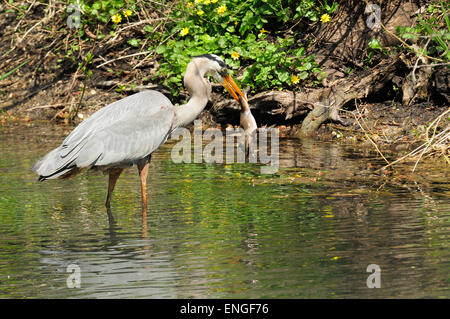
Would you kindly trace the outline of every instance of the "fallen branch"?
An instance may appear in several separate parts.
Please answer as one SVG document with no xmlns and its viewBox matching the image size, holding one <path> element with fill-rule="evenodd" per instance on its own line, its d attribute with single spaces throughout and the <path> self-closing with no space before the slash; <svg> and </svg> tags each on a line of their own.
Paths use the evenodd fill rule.
<svg viewBox="0 0 450 319">
<path fill-rule="evenodd" d="M 310 135 L 314 134 L 321 124 L 328 120 L 332 120 L 343 124 L 347 124 L 338 116 L 338 110 L 343 108 L 346 103 L 352 100 L 366 97 L 371 93 L 377 92 L 389 81 L 393 78 L 394 72 L 404 65 L 397 57 L 393 57 L 393 59 L 382 62 L 370 70 L 363 71 L 355 74 L 351 79 L 345 78 L 336 81 L 332 87 L 312 90 L 310 90 L 311 97 L 316 97 L 312 100 L 309 98 L 307 99 L 316 103 L 313 109 L 305 118 L 301 126 L 300 135 Z"/>
</svg>

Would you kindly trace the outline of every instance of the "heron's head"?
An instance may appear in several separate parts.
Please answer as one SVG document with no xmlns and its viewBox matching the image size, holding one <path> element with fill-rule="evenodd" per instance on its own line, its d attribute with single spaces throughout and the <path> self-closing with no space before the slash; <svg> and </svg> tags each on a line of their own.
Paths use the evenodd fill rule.
<svg viewBox="0 0 450 319">
<path fill-rule="evenodd" d="M 195 56 L 194 59 L 198 59 L 199 64 L 206 74 L 208 73 L 212 75 L 216 81 L 222 84 L 233 97 L 237 101 L 239 102 L 239 95 L 246 101 L 246 96 L 242 93 L 240 89 L 234 80 L 229 74 L 228 69 L 225 63 L 221 58 L 216 55 L 212 54 L 205 54 L 203 55 Z"/>
</svg>

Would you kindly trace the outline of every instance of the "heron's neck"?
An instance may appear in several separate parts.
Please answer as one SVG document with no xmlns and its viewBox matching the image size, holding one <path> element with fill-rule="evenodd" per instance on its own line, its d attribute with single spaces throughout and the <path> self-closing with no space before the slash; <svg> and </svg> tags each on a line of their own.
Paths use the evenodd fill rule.
<svg viewBox="0 0 450 319">
<path fill-rule="evenodd" d="M 175 108 L 175 127 L 183 127 L 189 124 L 197 118 L 197 117 L 203 110 L 207 104 L 208 100 L 208 96 L 195 96 L 194 94 L 186 104 L 176 107 Z"/>
<path fill-rule="evenodd" d="M 175 121 L 174 126 L 176 127 L 185 126 L 194 121 L 203 110 L 207 104 L 211 91 L 211 86 L 204 77 L 205 72 L 198 69 L 197 65 L 191 62 L 187 68 L 184 80 L 185 86 L 189 92 L 191 97 L 187 103 L 181 106 L 175 107 Z"/>
</svg>

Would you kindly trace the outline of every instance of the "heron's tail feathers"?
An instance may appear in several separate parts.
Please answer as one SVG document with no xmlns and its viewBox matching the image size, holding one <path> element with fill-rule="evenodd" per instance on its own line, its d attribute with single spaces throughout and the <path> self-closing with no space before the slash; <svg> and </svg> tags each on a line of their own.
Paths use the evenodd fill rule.
<svg viewBox="0 0 450 319">
<path fill-rule="evenodd" d="M 38 181 L 43 181 L 47 179 L 55 179 L 61 177 L 77 167 L 74 163 L 75 159 L 73 156 L 69 157 L 61 157 L 62 148 L 59 147 L 46 154 L 43 158 L 39 160 L 33 165 L 32 170 L 39 174 L 39 178 Z"/>
</svg>

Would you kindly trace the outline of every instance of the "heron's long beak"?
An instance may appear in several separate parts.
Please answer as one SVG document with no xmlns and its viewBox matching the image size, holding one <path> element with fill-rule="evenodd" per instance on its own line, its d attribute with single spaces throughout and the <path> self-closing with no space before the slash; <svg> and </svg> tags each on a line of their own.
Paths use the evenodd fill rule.
<svg viewBox="0 0 450 319">
<path fill-rule="evenodd" d="M 231 76 L 227 74 L 228 75 L 223 76 L 223 80 L 224 80 L 223 84 L 224 86 L 233 97 L 235 100 L 239 102 L 239 99 L 238 94 L 245 100 L 243 101 L 247 101 L 247 100 L 245 96 L 241 91 Z"/>
</svg>

